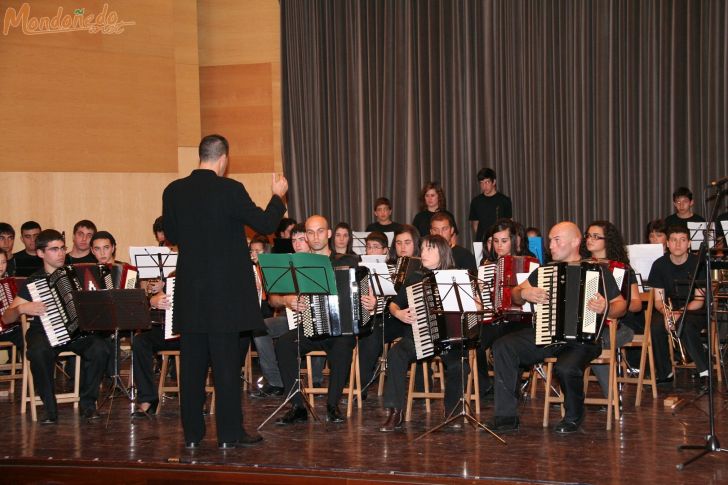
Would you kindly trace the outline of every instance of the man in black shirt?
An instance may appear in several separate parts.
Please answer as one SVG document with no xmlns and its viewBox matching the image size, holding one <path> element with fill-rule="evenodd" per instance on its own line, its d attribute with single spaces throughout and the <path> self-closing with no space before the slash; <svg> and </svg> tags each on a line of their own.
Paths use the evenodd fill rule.
<svg viewBox="0 0 728 485">
<path fill-rule="evenodd" d="M 495 416 L 487 425 L 495 432 L 509 432 L 519 430 L 517 387 L 521 366 L 529 366 L 542 362 L 545 358 L 554 356 L 558 358 L 554 371 L 560 383 L 565 399 L 566 415 L 555 428 L 556 433 L 566 434 L 576 432 L 585 418 L 583 372 L 588 364 L 601 353 L 601 346 L 597 344 L 571 342 L 559 345 L 539 346 L 535 345 L 535 329 L 532 327 L 508 334 L 496 340 L 493 345 L 495 380 Z M 554 262 L 580 262 L 581 232 L 576 224 L 569 222 L 561 222 L 553 227 L 549 234 L 549 247 Z M 610 272 L 604 272 L 605 287 L 604 292 L 595 294 L 588 302 L 589 309 L 600 314 L 606 313 L 609 318 L 619 318 L 625 313 L 627 306 Z M 549 303 L 549 296 L 545 290 L 538 287 L 538 272 L 533 272 L 527 280 L 512 290 L 513 304 L 522 305 L 527 302 L 541 304 Z"/>
<path fill-rule="evenodd" d="M 9 224 L 4 222 L 0 222 L 0 251 L 4 251 L 6 254 L 8 259 L 6 272 L 8 276 L 15 276 L 16 268 L 16 262 L 13 256 L 13 252 L 12 252 L 14 244 L 15 232 L 14 228 Z"/>
<path fill-rule="evenodd" d="M 669 300 L 672 304 L 674 322 L 677 324 L 683 311 L 687 311 L 682 332 L 682 341 L 687 352 L 695 363 L 703 385 L 707 385 L 708 367 L 708 356 L 701 343 L 700 332 L 705 326 L 704 295 L 702 290 L 696 290 L 694 294 L 688 296 L 689 282 L 696 267 L 699 263 L 697 257 L 689 252 L 690 244 L 688 228 L 674 225 L 667 230 L 669 254 L 661 257 L 654 262 L 649 276 L 649 285 L 655 289 L 655 309 L 664 317 L 666 313 L 665 302 Z M 652 336 L 657 382 L 664 383 L 673 381 L 672 368 L 669 358 L 667 325 L 652 324 Z M 699 273 L 697 281 L 705 281 L 703 269 L 703 277 Z"/>
<path fill-rule="evenodd" d="M 97 263 L 96 259 L 91 251 L 91 240 L 97 229 L 94 223 L 89 220 L 81 220 L 74 225 L 73 232 L 73 244 L 72 248 L 66 255 L 66 259 L 65 264 L 86 263 Z"/>
<path fill-rule="evenodd" d="M 478 172 L 477 176 L 480 188 L 482 193 L 471 200 L 469 218 L 472 230 L 475 237 L 474 241 L 483 241 L 483 236 L 490 227 L 495 224 L 498 219 L 512 217 L 512 206 L 510 198 L 497 191 L 496 174 L 492 168 L 483 168 Z"/>
<path fill-rule="evenodd" d="M 393 222 L 391 218 L 392 212 L 392 208 L 390 200 L 384 197 L 380 197 L 375 201 L 374 208 L 374 212 L 376 220 L 375 222 L 369 224 L 366 228 L 366 232 L 377 231 L 384 233 L 389 232 L 397 232 L 401 230 L 402 226 L 401 223 Z"/>
<path fill-rule="evenodd" d="M 322 350 L 326 351 L 330 366 L 330 370 L 327 401 L 327 421 L 340 424 L 345 420 L 339 409 L 338 404 L 348 377 L 352 359 L 352 354 L 356 341 L 354 335 L 346 335 L 311 340 L 301 333 L 300 338 L 300 356 L 314 350 Z M 336 254 L 331 251 L 329 243 L 332 233 L 327 220 L 323 216 L 315 215 L 306 219 L 306 237 L 312 253 L 329 256 L 333 266 L 357 266 L 357 261 L 353 256 Z M 297 354 L 298 329 L 294 329 L 281 336 L 276 347 L 276 353 L 285 391 L 290 392 L 299 373 Z M 292 400 L 292 406 L 286 414 L 276 422 L 280 425 L 286 425 L 308 420 L 307 411 L 303 403 L 301 394 L 297 394 Z M 286 303 L 294 310 L 301 311 L 305 309 L 300 301 L 295 299 Z"/>
<path fill-rule="evenodd" d="M 82 336 L 60 346 L 51 347 L 42 323 L 40 317 L 46 313 L 46 306 L 41 302 L 33 301 L 26 284 L 22 284 L 18 290 L 18 294 L 2 318 L 8 322 L 15 322 L 22 315 L 33 317 L 26 335 L 27 350 L 26 354 L 30 362 L 35 388 L 45 406 L 45 416 L 40 424 L 51 424 L 57 422 L 57 406 L 54 389 L 54 374 L 53 370 L 56 358 L 60 352 L 71 351 L 79 354 L 84 362 L 82 368 L 80 398 L 81 415 L 90 420 L 99 418 L 96 405 L 102 373 L 109 358 L 109 351 L 102 339 L 94 335 Z M 64 265 L 66 247 L 62 235 L 57 231 L 48 228 L 40 233 L 36 241 L 37 254 L 43 261 L 43 268 L 29 277 L 28 282 L 36 281 L 55 271 Z"/>
<path fill-rule="evenodd" d="M 16 267 L 15 276 L 26 277 L 34 273 L 43 267 L 43 260 L 36 255 L 35 242 L 38 235 L 41 231 L 41 227 L 36 221 L 27 221 L 21 225 L 21 240 L 25 247 L 24 250 L 16 252 L 13 256 Z"/>
<path fill-rule="evenodd" d="M 438 212 L 432 218 L 430 222 L 430 235 L 440 235 L 451 244 L 452 254 L 455 264 L 455 268 L 460 269 L 466 269 L 472 274 L 477 274 L 477 266 L 474 255 L 464 247 L 454 244 L 456 232 L 454 222 L 452 218 L 448 213 L 442 212 Z"/>
<path fill-rule="evenodd" d="M 667 228 L 677 225 L 687 228 L 687 222 L 705 222 L 705 219 L 700 215 L 693 213 L 693 208 L 694 204 L 693 195 L 689 188 L 685 187 L 678 187 L 672 196 L 673 204 L 675 208 L 675 213 L 670 215 L 665 218 L 665 224 Z"/>
</svg>

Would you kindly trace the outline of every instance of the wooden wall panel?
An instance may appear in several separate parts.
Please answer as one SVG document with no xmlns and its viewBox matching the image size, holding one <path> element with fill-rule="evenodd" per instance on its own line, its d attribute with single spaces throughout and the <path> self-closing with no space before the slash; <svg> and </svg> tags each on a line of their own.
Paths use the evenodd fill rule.
<svg viewBox="0 0 728 485">
<path fill-rule="evenodd" d="M 204 134 L 219 133 L 225 136 L 230 142 L 230 173 L 272 172 L 274 168 L 273 143 L 272 80 L 270 64 L 251 64 L 249 65 L 209 66 L 200 68 L 200 94 L 202 130 Z"/>
<path fill-rule="evenodd" d="M 278 0 L 198 0 L 199 49 L 201 66 L 210 66 L 265 63 L 280 59 L 280 8 Z"/>
<path fill-rule="evenodd" d="M 71 241 L 69 236 L 76 221 L 83 219 L 91 219 L 100 230 L 108 230 L 116 237 L 118 245 L 117 255 L 120 259 L 128 261 L 128 247 L 132 245 L 155 244 L 151 227 L 155 218 L 161 215 L 162 205 L 161 195 L 166 185 L 177 177 L 177 173 L 45 173 L 41 172 L 29 173 L 8 172 L 3 174 L 3 189 L 0 193 L 0 219 L 11 224 L 16 230 L 15 252 L 23 248 L 18 236 L 20 225 L 27 220 L 36 220 L 44 228 L 54 228 L 66 232 L 69 245 Z"/>
</svg>

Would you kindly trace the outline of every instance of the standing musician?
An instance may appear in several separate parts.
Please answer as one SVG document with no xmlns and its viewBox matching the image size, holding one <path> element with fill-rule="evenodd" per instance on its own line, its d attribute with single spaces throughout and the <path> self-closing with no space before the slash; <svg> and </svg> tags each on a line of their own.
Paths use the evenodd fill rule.
<svg viewBox="0 0 728 485">
<path fill-rule="evenodd" d="M 0 341 L 5 342 L 9 342 L 16 346 L 18 352 L 22 355 L 24 345 L 21 327 L 18 325 L 9 325 L 8 328 L 0 333 Z M 0 249 L 0 279 L 8 277 L 7 273 L 8 259 L 7 253 Z M 2 304 L 0 307 L 0 327 L 5 328 L 5 321 L 3 320 L 4 310 Z"/>
<path fill-rule="evenodd" d="M 205 387 L 208 365 L 212 364 L 217 401 L 216 416 L 218 446 L 222 449 L 241 447 L 261 441 L 261 436 L 249 434 L 243 429 L 241 399 L 240 370 L 241 361 L 240 332 L 264 329 L 245 232 L 246 224 L 261 233 L 273 233 L 286 209 L 283 199 L 288 189 L 286 178 L 273 176 L 271 188 L 273 194 L 265 210 L 256 206 L 241 183 L 224 177 L 228 164 L 229 143 L 221 135 L 208 135 L 201 140 L 199 147 L 200 166 L 188 176 L 173 182 L 165 189 L 163 196 L 163 214 L 165 237 L 179 248 L 175 288 L 174 331 L 180 335 L 181 367 L 180 371 L 181 413 L 186 448 L 198 448 L 205 434 L 203 407 L 206 398 Z"/>
<path fill-rule="evenodd" d="M 390 200 L 385 197 L 379 197 L 374 204 L 374 209 L 375 221 L 369 224 L 366 228 L 366 232 L 377 231 L 384 233 L 389 232 L 397 232 L 402 229 L 402 224 L 392 221 L 392 206 Z"/>
<path fill-rule="evenodd" d="M 415 311 L 409 307 L 406 288 L 421 281 L 435 270 L 450 269 L 455 267 L 449 242 L 440 235 L 429 235 L 421 239 L 420 250 L 423 270 L 412 274 L 408 279 L 390 304 L 390 313 L 406 325 L 405 334 L 399 342 L 392 346 L 388 354 L 388 376 L 385 383 L 384 406 L 388 411 L 386 420 L 379 429 L 383 432 L 391 432 L 401 427 L 403 420 L 403 409 L 405 404 L 407 391 L 406 375 L 411 363 L 417 360 L 412 326 L 416 321 Z M 455 346 L 440 356 L 445 367 L 445 416 L 449 415 L 457 404 L 461 396 L 461 347 Z M 464 372 L 470 372 L 466 361 Z"/>
<path fill-rule="evenodd" d="M 46 314 L 46 308 L 44 303 L 32 300 L 27 283 L 46 277 L 64 265 L 66 249 L 62 234 L 52 229 L 46 229 L 39 234 L 36 240 L 36 253 L 43 261 L 43 269 L 30 276 L 27 281 L 18 288 L 18 295 L 3 316 L 4 321 L 15 322 L 22 315 L 32 316 L 29 328 L 26 335 L 27 350 L 26 354 L 31 366 L 36 391 L 45 405 L 45 415 L 40 424 L 52 424 L 57 422 L 57 406 L 54 389 L 54 365 L 58 354 L 64 351 L 71 351 L 81 356 L 83 363 L 81 374 L 80 408 L 82 416 L 89 420 L 99 419 L 96 406 L 102 374 L 109 358 L 109 350 L 100 337 L 93 335 L 81 336 L 60 346 L 51 347 L 40 317 Z"/>
<path fill-rule="evenodd" d="M 338 405 L 349 374 L 352 358 L 352 354 L 356 341 L 354 335 L 345 335 L 315 339 L 309 339 L 296 329 L 292 329 L 280 337 L 276 349 L 277 357 L 286 394 L 291 391 L 299 372 L 298 364 L 297 342 L 300 333 L 300 351 L 301 357 L 310 351 L 321 350 L 326 352 L 330 367 L 327 401 L 327 421 L 334 423 L 340 423 L 344 421 Z M 328 256 L 334 267 L 341 266 L 355 267 L 357 263 L 355 256 L 336 254 L 328 247 L 332 233 L 327 220 L 323 216 L 314 215 L 305 220 L 306 238 L 312 253 Z M 300 393 L 293 396 L 291 409 L 275 423 L 285 425 L 307 421 L 308 413 L 302 401 L 303 397 Z M 307 307 L 293 295 L 287 295 L 285 304 L 295 311 L 304 311 Z M 370 312 L 374 307 L 369 307 Z"/>
<path fill-rule="evenodd" d="M 642 302 L 639 295 L 639 289 L 634 271 L 629 266 L 629 260 L 624 242 L 620 233 L 616 226 L 607 220 L 596 220 L 589 225 L 582 241 L 581 254 L 584 258 L 590 258 L 597 261 L 614 261 L 623 264 L 627 270 L 625 283 L 628 293 L 626 294 L 628 306 L 627 311 L 623 319 L 618 322 L 618 326 L 616 334 L 616 349 L 620 348 L 632 341 L 635 333 L 631 325 L 624 325 L 622 320 L 629 320 L 633 322 L 636 320 L 636 314 L 642 311 Z M 599 382 L 605 397 L 608 395 L 609 365 L 593 365 L 592 370 Z M 602 333 L 602 347 L 606 349 L 610 347 L 610 335 L 607 331 Z"/>
<path fill-rule="evenodd" d="M 564 344 L 542 347 L 535 345 L 535 328 L 528 328 L 503 336 L 493 343 L 495 381 L 495 403 L 494 418 L 486 425 L 492 430 L 500 433 L 517 431 L 519 427 L 517 389 L 521 366 L 528 366 L 542 362 L 547 357 L 556 356 L 558 360 L 554 369 L 565 397 L 566 416 L 556 425 L 555 432 L 564 434 L 576 432 L 585 418 L 583 373 L 588 363 L 602 352 L 598 344 L 570 342 Z M 582 236 L 577 225 L 571 222 L 560 222 L 549 231 L 549 247 L 554 262 L 579 262 L 581 258 L 579 251 Z M 588 300 L 588 309 L 599 314 L 607 313 L 608 318 L 620 318 L 626 310 L 626 304 L 609 272 L 604 272 L 605 294 L 597 293 Z M 512 291 L 512 300 L 517 306 L 529 302 L 539 304 L 549 304 L 549 296 L 545 290 L 538 287 L 538 277 L 535 271 L 529 278 Z"/>
<path fill-rule="evenodd" d="M 24 245 L 24 249 L 15 253 L 13 256 L 16 266 L 15 276 L 22 277 L 26 277 L 41 269 L 43 265 L 42 260 L 36 256 L 35 241 L 38 235 L 41 231 L 41 227 L 36 221 L 25 221 L 21 227 L 21 241 Z"/>
<path fill-rule="evenodd" d="M 695 363 L 700 379 L 700 387 L 707 387 L 709 361 L 706 349 L 702 345 L 700 333 L 705 328 L 704 293 L 703 289 L 696 289 L 692 295 L 687 294 L 689 281 L 696 267 L 700 262 L 695 254 L 690 253 L 689 230 L 683 226 L 670 226 L 667 230 L 667 247 L 670 253 L 655 260 L 650 272 L 649 283 L 655 290 L 655 309 L 664 317 L 665 325 L 652 325 L 652 337 L 657 384 L 673 382 L 673 377 L 668 345 L 669 321 L 665 304 L 669 300 L 672 304 L 672 318 L 677 324 L 684 310 L 686 313 L 681 339 L 689 356 Z M 699 274 L 696 281 L 705 281 L 704 277 Z"/>
<path fill-rule="evenodd" d="M 420 195 L 420 212 L 416 214 L 411 224 L 416 227 L 420 232 L 420 236 L 424 236 L 430 233 L 430 222 L 432 217 L 437 213 L 443 212 L 449 215 L 452 221 L 455 219 L 454 215 L 446 209 L 446 198 L 442 187 L 439 182 L 432 181 L 425 184 L 422 189 Z M 454 232 L 457 234 L 457 226 L 453 223 Z"/>
</svg>

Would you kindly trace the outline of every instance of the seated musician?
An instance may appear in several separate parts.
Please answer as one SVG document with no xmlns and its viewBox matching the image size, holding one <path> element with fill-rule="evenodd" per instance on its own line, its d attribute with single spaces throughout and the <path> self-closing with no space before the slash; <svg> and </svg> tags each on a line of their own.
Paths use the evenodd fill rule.
<svg viewBox="0 0 728 485">
<path fill-rule="evenodd" d="M 156 352 L 166 350 L 180 350 L 179 338 L 165 339 L 164 326 L 155 324 L 152 328 L 135 336 L 132 347 L 134 381 L 137 387 L 136 404 L 135 411 L 131 414 L 132 418 L 146 417 L 155 413 L 159 403 L 154 374 L 154 356 Z M 158 280 L 147 287 L 147 291 L 152 294 L 150 298 L 150 305 L 153 310 L 160 310 L 167 311 L 170 307 L 170 300 L 161 288 L 163 284 Z"/>
<path fill-rule="evenodd" d="M 412 326 L 416 321 L 414 309 L 409 308 L 406 288 L 421 281 L 435 270 L 454 268 L 454 263 L 449 242 L 440 235 L 430 235 L 421 238 L 420 251 L 423 270 L 412 274 L 402 287 L 390 305 L 390 313 L 406 325 L 405 334 L 399 342 L 393 345 L 388 354 L 388 375 L 385 382 L 384 405 L 388 412 L 386 420 L 379 429 L 383 432 L 390 432 L 401 427 L 403 420 L 403 411 L 407 395 L 406 375 L 410 365 L 417 357 Z M 447 417 L 457 404 L 461 396 L 461 349 L 455 345 L 451 350 L 440 355 L 445 367 L 445 414 Z M 464 372 L 470 372 L 466 361 Z"/>
<path fill-rule="evenodd" d="M 455 268 L 468 270 L 473 276 L 477 271 L 477 266 L 474 255 L 467 249 L 456 244 L 457 229 L 452 215 L 447 212 L 438 212 L 431 217 L 430 222 L 430 235 L 440 235 L 447 241 L 451 248 Z"/>
<path fill-rule="evenodd" d="M 0 326 L 6 330 L 0 331 L 0 342 L 9 342 L 16 346 L 19 354 L 22 355 L 24 346 L 23 343 L 22 331 L 19 325 L 6 325 L 4 320 L 2 320 L 4 312 L 4 305 L 0 305 Z M 0 249 L 0 279 L 7 278 L 8 257 L 6 252 Z"/>
<path fill-rule="evenodd" d="M 54 389 L 54 367 L 56 358 L 61 351 L 72 351 L 80 355 L 84 363 L 81 376 L 80 405 L 81 413 L 88 420 L 96 419 L 100 416 L 95 408 L 102 374 L 109 359 L 109 350 L 101 338 L 94 335 L 81 336 L 63 345 L 51 347 L 40 317 L 46 314 L 46 305 L 39 301 L 33 301 L 27 287 L 24 283 L 18 290 L 18 295 L 4 315 L 4 320 L 10 322 L 17 321 L 21 314 L 32 317 L 26 337 L 27 350 L 26 354 L 31 366 L 36 393 L 40 396 L 45 406 L 45 415 L 41 424 L 57 423 L 57 406 Z M 36 272 L 28 278 L 28 282 L 38 280 L 52 273 L 64 265 L 66 248 L 63 236 L 58 231 L 47 229 L 39 233 L 36 243 L 36 253 L 44 262 L 43 270 Z"/>
<path fill-rule="evenodd" d="M 582 257 L 602 261 L 608 260 L 619 262 L 629 268 L 629 260 L 623 239 L 619 231 L 614 224 L 605 220 L 596 220 L 589 225 L 582 241 L 581 251 Z M 635 333 L 633 327 L 638 319 L 636 315 L 642 311 L 642 302 L 639 295 L 639 289 L 634 271 L 630 267 L 626 275 L 627 300 L 628 306 L 627 312 L 623 318 L 619 320 L 616 335 L 616 349 L 620 348 L 632 341 Z M 608 394 L 609 372 L 609 365 L 593 365 L 592 370 L 599 382 L 605 398 Z M 602 348 L 607 349 L 610 345 L 610 336 L 609 332 L 604 331 L 602 335 Z M 634 322 L 629 325 L 625 324 L 626 321 Z"/>
<path fill-rule="evenodd" d="M 76 223 L 73 228 L 73 242 L 72 249 L 66 255 L 66 264 L 87 263 L 95 263 L 96 259 L 91 251 L 91 239 L 97 230 L 96 226 L 91 220 L 81 220 Z"/>
<path fill-rule="evenodd" d="M 667 251 L 667 236 L 666 232 L 667 228 L 664 219 L 656 219 L 649 222 L 646 229 L 646 240 L 651 244 L 662 244 L 665 251 Z"/>
<path fill-rule="evenodd" d="M 7 255 L 8 261 L 6 272 L 9 276 L 16 276 L 16 262 L 13 257 L 13 253 L 12 251 L 14 246 L 15 232 L 14 228 L 9 224 L 4 222 L 0 222 L 0 251 L 4 251 Z"/>
<path fill-rule="evenodd" d="M 693 294 L 688 295 L 689 283 L 696 266 L 700 263 L 696 255 L 690 253 L 689 230 L 683 226 L 672 226 L 667 229 L 667 247 L 670 253 L 654 261 L 649 277 L 649 284 L 655 291 L 655 308 L 663 318 L 664 326 L 655 321 L 651 328 L 653 351 L 655 361 L 657 384 L 673 382 L 672 366 L 669 357 L 669 334 L 666 302 L 671 302 L 673 311 L 671 316 L 677 326 L 683 311 L 686 311 L 681 337 L 682 344 L 689 357 L 693 360 L 700 378 L 700 387 L 707 387 L 709 358 L 701 340 L 701 332 L 706 326 L 704 307 L 704 291 L 697 288 Z M 697 282 L 705 282 L 704 270 L 700 270 Z M 677 352 L 674 358 L 680 358 Z"/>
<path fill-rule="evenodd" d="M 353 350 L 356 342 L 354 335 L 347 335 L 310 339 L 301 334 L 300 339 L 300 352 L 302 356 L 311 351 L 318 350 L 326 351 L 330 367 L 327 401 L 327 421 L 334 423 L 340 423 L 344 421 L 338 405 L 349 374 Z M 328 222 L 323 216 L 315 215 L 308 218 L 305 223 L 307 243 L 313 253 L 325 255 L 330 258 L 334 267 L 341 266 L 353 267 L 357 265 L 356 257 L 334 253 L 329 246 L 329 240 L 332 235 Z M 298 376 L 297 343 L 299 332 L 295 329 L 290 330 L 280 337 L 276 349 L 276 353 L 286 393 L 290 392 Z M 308 419 L 307 410 L 304 406 L 301 393 L 292 398 L 292 405 L 288 412 L 276 422 L 281 426 L 299 422 L 304 422 Z M 286 306 L 298 311 L 306 310 L 304 305 L 294 297 L 286 300 Z"/>
<path fill-rule="evenodd" d="M 26 277 L 41 269 L 43 265 L 41 259 L 36 256 L 35 241 L 38 235 L 41 231 L 41 227 L 36 221 L 26 221 L 21 226 L 21 241 L 24 245 L 24 249 L 15 253 L 13 257 L 16 263 L 16 269 L 15 276 L 22 277 Z"/>
<path fill-rule="evenodd" d="M 496 263 L 500 257 L 509 256 L 532 256 L 523 243 L 523 237 L 519 240 L 518 235 L 520 226 L 511 219 L 500 219 L 492 227 L 485 231 L 485 236 L 490 238 L 490 250 L 484 250 L 483 258 L 486 263 Z M 490 324 L 481 325 L 481 331 L 479 347 L 483 353 L 492 346 L 494 341 L 505 334 L 526 328 L 530 328 L 531 323 L 520 321 L 508 321 L 504 319 Z M 492 390 L 492 386 L 488 371 L 487 359 L 478 355 L 480 386 L 484 390 L 483 394 L 488 395 L 488 391 Z"/>
<path fill-rule="evenodd" d="M 349 224 L 345 222 L 338 222 L 334 228 L 333 237 L 330 242 L 331 248 L 334 254 L 350 255 L 354 255 L 353 246 L 353 237 L 352 230 Z"/>
<path fill-rule="evenodd" d="M 362 295 L 362 301 L 366 300 L 368 306 L 375 308 L 374 322 L 371 333 L 364 336 L 360 335 L 358 340 L 359 346 L 359 362 L 361 383 L 365 386 L 370 383 L 375 371 L 378 359 L 382 352 L 383 348 L 383 334 L 382 313 L 385 297 L 378 297 L 371 295 Z M 366 254 L 386 256 L 388 253 L 388 239 L 384 233 L 377 231 L 371 231 L 366 238 Z M 362 399 L 366 399 L 367 393 L 365 389 L 362 393 Z"/>
<path fill-rule="evenodd" d="M 543 347 L 535 344 L 535 328 L 528 328 L 503 336 L 493 343 L 494 367 L 496 377 L 495 388 L 495 404 L 494 417 L 486 426 L 499 433 L 517 431 L 519 427 L 517 387 L 522 366 L 531 366 L 553 356 L 558 359 L 554 369 L 565 397 L 566 416 L 554 429 L 559 433 L 572 433 L 578 430 L 585 417 L 584 403 L 583 372 L 589 362 L 601 353 L 600 345 L 574 342 Z M 581 233 L 577 225 L 571 222 L 560 222 L 549 231 L 549 247 L 554 262 L 579 262 L 581 258 L 579 251 L 581 240 Z M 626 303 L 621 295 L 611 274 L 604 274 L 605 287 L 604 294 L 597 293 L 588 300 L 588 309 L 599 314 L 607 313 L 608 318 L 620 318 L 626 310 Z M 519 306 L 528 302 L 539 304 L 549 304 L 549 296 L 545 290 L 537 286 L 538 278 L 535 271 L 529 278 L 512 291 L 512 301 Z"/>
</svg>

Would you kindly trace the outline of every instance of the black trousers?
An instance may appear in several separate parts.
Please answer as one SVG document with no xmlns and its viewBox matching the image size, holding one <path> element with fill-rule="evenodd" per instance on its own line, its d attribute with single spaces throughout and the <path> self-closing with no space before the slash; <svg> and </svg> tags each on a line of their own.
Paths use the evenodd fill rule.
<svg viewBox="0 0 728 485">
<path fill-rule="evenodd" d="M 347 381 L 352 360 L 352 356 L 356 341 L 354 336 L 344 336 L 315 339 L 309 339 L 301 334 L 300 341 L 300 352 L 302 360 L 306 353 L 316 350 L 325 351 L 329 362 L 330 370 L 327 403 L 332 406 L 337 405 L 340 399 Z M 291 330 L 279 338 L 276 348 L 276 354 L 285 391 L 290 392 L 300 371 L 297 360 L 297 350 L 298 330 Z M 302 406 L 303 402 L 301 394 L 297 394 L 292 401 L 293 405 Z"/>
<path fill-rule="evenodd" d="M 185 440 L 199 442 L 204 438 L 206 429 L 203 414 L 203 407 L 206 399 L 205 384 L 209 362 L 212 366 L 216 396 L 216 421 L 218 442 L 232 442 L 240 439 L 243 434 L 243 414 L 241 402 L 241 368 L 250 340 L 249 336 L 241 337 L 239 333 L 195 333 L 183 332 L 180 337 L 180 371 L 181 415 Z"/>
<path fill-rule="evenodd" d="M 688 313 L 685 318 L 681 340 L 686 352 L 696 365 L 697 372 L 702 372 L 708 369 L 708 357 L 707 352 L 702 343 L 701 331 L 706 327 L 705 315 L 698 313 Z M 670 360 L 669 348 L 671 344 L 669 336 L 664 325 L 664 318 L 662 314 L 655 312 L 651 326 L 651 332 L 656 371 L 656 378 L 661 379 L 666 378 L 672 371 L 672 364 Z M 675 359 L 679 359 L 679 355 L 675 355 Z"/>
<path fill-rule="evenodd" d="M 390 343 L 395 339 L 404 336 L 404 326 L 398 319 L 388 318 L 385 322 L 384 315 L 376 315 L 372 333 L 358 339 L 359 349 L 359 361 L 362 386 L 368 384 L 374 374 L 379 358 L 382 353 L 384 343 Z"/>
<path fill-rule="evenodd" d="M 400 341 L 391 348 L 388 354 L 388 374 L 385 382 L 384 403 L 385 408 L 403 409 L 406 403 L 407 391 L 407 380 L 406 375 L 411 363 L 416 360 L 416 352 L 411 327 L 405 329 L 405 334 Z M 462 352 L 460 347 L 456 346 L 451 350 L 440 355 L 445 368 L 445 409 L 447 415 L 453 409 L 462 395 L 462 377 L 461 358 Z M 470 371 L 466 357 L 464 364 L 465 376 Z"/>
<path fill-rule="evenodd" d="M 134 381 L 137 388 L 137 394 L 136 401 L 139 403 L 148 403 L 156 400 L 158 397 L 154 375 L 154 354 L 159 351 L 166 350 L 180 350 L 180 344 L 179 339 L 165 340 L 163 327 L 154 325 L 151 329 L 134 337 L 132 352 L 133 356 L 133 363 Z"/>
<path fill-rule="evenodd" d="M 489 388 L 492 384 L 489 375 L 489 365 L 487 359 L 486 350 L 492 348 L 494 342 L 501 337 L 507 334 L 531 327 L 531 324 L 526 323 L 504 322 L 499 323 L 485 324 L 481 326 L 480 340 L 477 350 L 479 381 L 481 392 Z"/>
<path fill-rule="evenodd" d="M 502 336 L 493 343 L 495 375 L 495 416 L 504 417 L 516 416 L 518 405 L 518 386 L 522 367 L 530 366 L 541 362 L 548 357 L 557 357 L 558 361 L 554 366 L 554 372 L 560 383 L 565 399 L 566 419 L 579 419 L 584 414 L 584 395 L 583 374 L 588 363 L 602 353 L 599 345 L 572 343 L 545 347 L 535 346 L 535 330 L 531 327 Z"/>
<path fill-rule="evenodd" d="M 19 324 L 10 328 L 1 334 L 0 335 L 0 342 L 9 342 L 16 346 L 18 355 L 22 356 L 23 351 L 24 347 L 24 343 L 22 335 L 22 330 Z"/>
<path fill-rule="evenodd" d="M 43 328 L 38 325 L 31 325 L 26 335 L 27 355 L 31 367 L 36 394 L 41 398 L 49 415 L 55 416 L 57 412 L 57 404 L 55 396 L 54 373 L 54 367 L 58 354 L 65 351 L 72 351 L 81 356 L 82 361 L 80 391 L 80 406 L 82 411 L 95 408 L 98 397 L 101 379 L 110 357 L 109 350 L 103 339 L 94 335 L 84 336 L 58 347 L 51 347 Z"/>
</svg>

